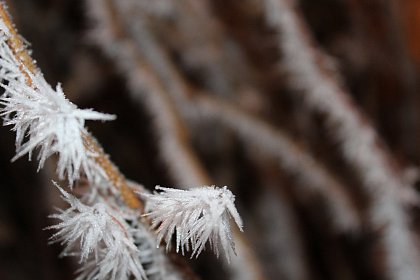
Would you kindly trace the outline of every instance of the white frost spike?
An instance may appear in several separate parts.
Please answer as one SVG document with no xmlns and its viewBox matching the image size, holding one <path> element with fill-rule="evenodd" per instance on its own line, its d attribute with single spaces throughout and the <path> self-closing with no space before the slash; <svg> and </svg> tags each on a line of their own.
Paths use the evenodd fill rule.
<svg viewBox="0 0 420 280">
<path fill-rule="evenodd" d="M 91 155 L 85 148 L 82 136 L 86 131 L 84 126 L 85 120 L 114 120 L 115 116 L 96 112 L 92 110 L 82 110 L 66 99 L 59 84 L 54 91 L 41 74 L 30 75 L 32 82 L 31 87 L 21 80 L 8 79 L 8 85 L 2 84 L 6 91 L 0 100 L 3 107 L 1 113 L 5 120 L 5 125 L 12 125 L 16 133 L 16 156 L 11 160 L 15 160 L 26 154 L 30 156 L 35 149 L 39 148 L 39 168 L 42 168 L 46 159 L 56 152 L 59 156 L 57 170 L 60 179 L 64 179 L 65 173 L 71 185 L 78 178 L 82 170 L 90 179 L 96 167 Z"/>
<path fill-rule="evenodd" d="M 124 220 L 116 211 L 110 208 L 107 204 L 99 202 L 92 206 L 88 206 L 82 203 L 75 197 L 58 187 L 62 195 L 62 198 L 71 206 L 50 217 L 60 220 L 61 222 L 47 228 L 59 230 L 51 238 L 53 243 L 59 242 L 66 247 L 61 255 L 65 256 L 70 255 L 79 256 L 82 265 L 78 279 L 116 279 L 121 280 L 135 279 L 140 280 L 147 279 L 146 274 L 140 261 L 142 254 L 150 254 L 150 252 L 140 252 L 135 245 L 129 225 Z"/>
<path fill-rule="evenodd" d="M 229 219 L 230 214 L 239 228 L 242 232 L 242 221 L 235 207 L 234 203 L 235 197 L 226 187 L 221 188 L 209 187 L 201 187 L 188 190 L 182 190 L 158 187 L 155 188 L 162 191 L 160 193 L 150 194 L 142 194 L 146 199 L 146 215 L 152 219 L 152 226 L 156 231 L 159 244 L 163 239 L 166 243 L 167 249 L 169 249 L 172 236 L 176 232 L 176 252 L 192 251 L 191 257 L 198 256 L 204 248 L 207 241 L 209 241 L 210 245 L 219 257 L 219 246 L 223 251 L 228 261 L 234 251 L 234 242 L 232 237 Z"/>
</svg>

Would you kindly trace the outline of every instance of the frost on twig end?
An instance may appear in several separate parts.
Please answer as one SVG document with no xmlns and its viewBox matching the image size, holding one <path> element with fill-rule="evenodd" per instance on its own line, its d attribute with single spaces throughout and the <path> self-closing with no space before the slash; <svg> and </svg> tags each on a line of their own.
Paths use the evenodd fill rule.
<svg viewBox="0 0 420 280">
<path fill-rule="evenodd" d="M 200 187 L 187 190 L 170 189 L 157 186 L 156 190 L 161 191 L 154 194 L 142 194 L 146 201 L 146 215 L 151 219 L 152 227 L 157 233 L 158 242 L 165 241 L 168 250 L 170 248 L 171 240 L 175 232 L 176 251 L 183 254 L 187 251 L 192 251 L 191 257 L 197 256 L 205 249 L 205 245 L 208 241 L 210 245 L 218 257 L 221 250 L 224 254 L 229 262 L 232 254 L 235 253 L 235 246 L 232 234 L 229 218 L 232 217 L 239 229 L 242 231 L 242 221 L 234 205 L 235 197 L 227 187 L 219 188 L 213 186 L 209 187 Z"/>
</svg>

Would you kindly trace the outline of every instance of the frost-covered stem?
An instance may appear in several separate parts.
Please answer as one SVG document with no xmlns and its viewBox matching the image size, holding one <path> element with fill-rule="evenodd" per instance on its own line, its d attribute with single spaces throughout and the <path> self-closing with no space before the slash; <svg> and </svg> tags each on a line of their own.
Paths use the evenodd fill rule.
<svg viewBox="0 0 420 280">
<path fill-rule="evenodd" d="M 142 208 L 142 204 L 138 197 L 134 193 L 132 189 L 128 186 L 125 177 L 120 173 L 116 167 L 110 160 L 94 137 L 86 133 L 84 136 L 85 146 L 95 152 L 95 160 L 103 169 L 109 179 L 120 192 L 123 199 L 130 208 Z M 16 61 L 20 62 L 19 69 L 25 77 L 27 86 L 33 87 L 32 76 L 39 72 L 39 70 L 36 65 L 29 52 L 17 31 L 11 19 L 3 1 L 0 1 L 0 18 L 9 34 L 6 41 L 13 54 L 15 57 Z"/>
<path fill-rule="evenodd" d="M 326 115 L 328 124 L 333 130 L 332 136 L 339 142 L 344 156 L 347 160 L 358 172 L 363 181 L 363 185 L 367 195 L 372 201 L 369 211 L 372 225 L 375 229 L 383 228 L 382 242 L 387 251 L 386 258 L 388 274 L 390 279 L 418 279 L 420 275 L 420 270 L 417 262 L 420 260 L 417 247 L 414 241 L 408 225 L 407 217 L 401 204 L 401 199 L 398 193 L 406 187 L 391 161 L 390 156 L 383 147 L 375 130 L 358 109 L 340 82 L 336 72 L 331 71 L 331 61 L 321 50 L 316 48 L 308 30 L 293 6 L 293 1 L 287 0 L 264 0 L 268 23 L 279 32 L 278 44 L 284 55 L 283 65 L 289 73 L 291 83 L 303 97 L 306 105 L 311 109 Z"/>
</svg>

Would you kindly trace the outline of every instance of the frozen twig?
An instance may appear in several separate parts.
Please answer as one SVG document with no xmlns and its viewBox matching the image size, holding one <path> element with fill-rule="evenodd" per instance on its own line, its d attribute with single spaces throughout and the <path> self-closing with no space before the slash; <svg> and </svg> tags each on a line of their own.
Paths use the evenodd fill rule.
<svg viewBox="0 0 420 280">
<path fill-rule="evenodd" d="M 66 246 L 63 255 L 76 255 L 80 257 L 81 268 L 78 279 L 145 279 L 150 275 L 156 275 L 164 266 L 153 253 L 158 251 L 150 245 L 154 242 L 142 242 L 151 236 L 140 222 L 140 215 L 144 210 L 141 202 L 118 169 L 109 159 L 96 140 L 87 131 L 84 126 L 84 120 L 112 120 L 114 116 L 95 112 L 91 110 L 81 110 L 65 98 L 60 86 L 55 90 L 46 82 L 41 73 L 32 62 L 28 52 L 11 23 L 3 5 L 0 5 L 1 10 L 0 17 L 1 40 L 0 67 L 5 90 L 0 103 L 5 106 L 2 112 L 7 124 L 12 125 L 17 132 L 17 158 L 25 154 L 31 154 L 34 149 L 40 148 L 40 168 L 49 156 L 59 153 L 58 173 L 61 178 L 66 174 L 71 185 L 85 173 L 90 188 L 83 198 L 84 202 L 59 188 L 63 198 L 70 207 L 52 216 L 61 222 L 48 228 L 59 231 L 51 237 L 53 242 L 59 242 Z M 174 226 L 177 234 L 184 233 L 176 240 L 182 251 L 192 245 L 193 255 L 199 255 L 208 241 L 218 255 L 220 247 L 229 260 L 234 244 L 230 229 L 228 217 L 232 216 L 241 230 L 242 222 L 233 203 L 234 197 L 228 189 L 201 188 L 187 191 L 165 189 L 161 195 L 145 195 L 149 202 L 149 216 L 153 217 L 152 226 L 163 225 L 175 220 L 168 220 L 169 216 L 183 213 L 183 222 Z M 197 166 L 191 181 L 182 181 L 192 184 L 186 186 L 199 185 L 208 181 L 208 177 L 198 161 L 194 162 L 193 153 L 182 136 L 175 137 L 182 134 L 182 122 L 178 123 L 176 110 L 172 110 L 166 96 L 159 91 L 160 96 L 150 102 L 156 113 L 160 108 L 170 113 L 156 122 L 163 133 L 169 131 L 168 138 L 176 141 L 162 141 L 162 150 L 168 154 L 172 165 L 180 164 L 178 157 L 183 158 L 186 166 Z M 183 212 L 173 213 L 170 204 L 173 200 L 186 206 Z M 169 242 L 173 232 L 172 224 L 159 233 Z M 113 185 L 122 199 L 117 198 L 106 186 Z M 178 178 L 187 178 L 184 172 Z M 143 268 L 143 262 L 150 264 Z M 186 147 L 178 152 L 178 147 Z M 183 152 L 192 156 L 183 156 Z M 96 185 L 105 185 L 102 189 Z M 139 234 L 143 229 L 145 234 Z"/>
</svg>

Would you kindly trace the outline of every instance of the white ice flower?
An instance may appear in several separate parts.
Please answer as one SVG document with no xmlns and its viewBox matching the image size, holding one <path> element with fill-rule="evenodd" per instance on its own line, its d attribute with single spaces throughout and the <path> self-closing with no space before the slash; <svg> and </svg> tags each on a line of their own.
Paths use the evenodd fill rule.
<svg viewBox="0 0 420 280">
<path fill-rule="evenodd" d="M 58 230 L 51 238 L 53 243 L 58 242 L 65 246 L 62 256 L 72 255 L 79 257 L 81 265 L 79 279 L 123 279 L 121 280 L 136 279 L 141 280 L 147 278 L 141 262 L 142 254 L 150 255 L 150 252 L 143 251 L 139 251 L 132 236 L 135 233 L 117 211 L 110 208 L 107 204 L 99 202 L 92 206 L 85 205 L 75 197 L 59 188 L 63 198 L 70 206 L 69 208 L 51 216 L 51 217 L 60 220 L 58 224 L 49 227 L 47 228 Z M 137 228 L 138 232 L 143 229 Z"/>
<path fill-rule="evenodd" d="M 208 241 L 218 257 L 220 247 L 227 258 L 228 262 L 234 249 L 234 241 L 232 237 L 229 219 L 231 215 L 239 228 L 242 232 L 242 222 L 234 204 L 235 196 L 225 187 L 221 188 L 209 187 L 201 187 L 188 190 L 183 190 L 164 188 L 157 186 L 156 189 L 161 191 L 160 193 L 150 194 L 143 194 L 146 200 L 146 204 L 147 216 L 151 218 L 152 224 L 152 228 L 156 230 L 158 240 L 159 244 L 163 239 L 166 243 L 167 249 L 170 247 L 172 235 L 176 233 L 176 252 L 192 251 L 191 257 L 198 256 L 204 248 Z"/>
<path fill-rule="evenodd" d="M 16 156 L 11 160 L 15 160 L 26 154 L 30 156 L 35 149 L 39 149 L 39 168 L 41 168 L 47 158 L 54 154 L 58 154 L 57 172 L 61 180 L 66 175 L 70 183 L 79 178 L 80 172 L 85 172 L 89 180 L 97 171 L 93 158 L 94 154 L 88 152 L 84 146 L 83 135 L 87 133 L 84 126 L 85 120 L 114 120 L 115 116 L 96 112 L 92 110 L 82 110 L 66 99 L 59 84 L 55 90 L 49 85 L 41 74 L 30 75 L 32 82 L 31 86 L 20 80 L 9 79 L 7 85 L 2 84 L 6 91 L 0 100 L 3 107 L 0 112 L 5 120 L 5 125 L 12 125 L 16 133 Z"/>
</svg>

